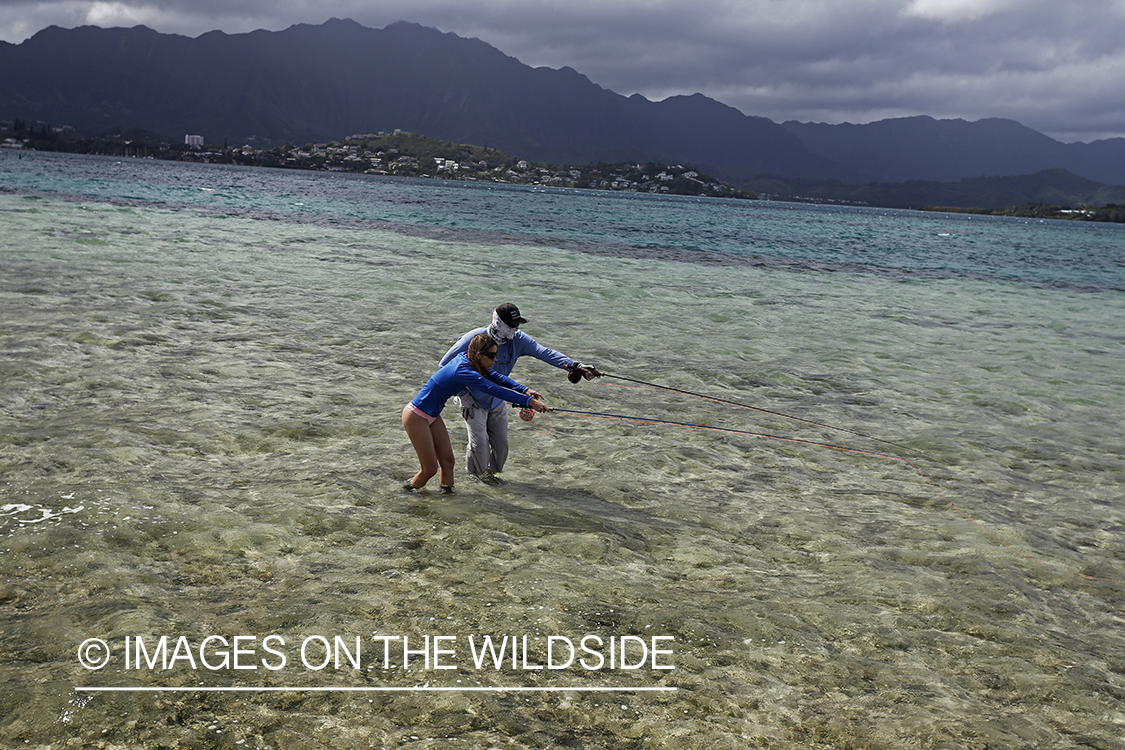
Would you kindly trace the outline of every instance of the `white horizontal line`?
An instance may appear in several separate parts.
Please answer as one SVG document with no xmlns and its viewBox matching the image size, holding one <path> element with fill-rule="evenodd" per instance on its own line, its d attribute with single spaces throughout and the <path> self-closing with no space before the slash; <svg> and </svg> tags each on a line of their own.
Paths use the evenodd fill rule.
<svg viewBox="0 0 1125 750">
<path fill-rule="evenodd" d="M 674 692 L 679 689 L 675 687 L 622 687 L 608 686 L 586 687 L 544 687 L 522 686 L 511 687 L 497 686 L 469 687 L 315 687 L 265 687 L 243 686 L 216 687 L 104 687 L 75 686 L 73 690 L 87 692 Z"/>
</svg>

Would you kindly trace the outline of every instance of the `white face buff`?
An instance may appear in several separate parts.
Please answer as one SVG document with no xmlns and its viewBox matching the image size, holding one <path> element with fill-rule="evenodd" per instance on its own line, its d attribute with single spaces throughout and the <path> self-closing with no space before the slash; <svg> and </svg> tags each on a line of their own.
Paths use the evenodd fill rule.
<svg viewBox="0 0 1125 750">
<path fill-rule="evenodd" d="M 499 344 L 503 344 L 512 339 L 519 329 L 509 326 L 500 319 L 498 314 L 494 311 L 492 318 L 492 322 L 488 330 L 489 335 Z"/>
</svg>

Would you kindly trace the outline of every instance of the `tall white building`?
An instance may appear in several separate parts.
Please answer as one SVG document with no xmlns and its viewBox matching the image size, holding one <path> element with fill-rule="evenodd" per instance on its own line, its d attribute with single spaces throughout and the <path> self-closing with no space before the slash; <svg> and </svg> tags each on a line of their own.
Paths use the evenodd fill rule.
<svg viewBox="0 0 1125 750">
<path fill-rule="evenodd" d="M 185 145 L 198 148 L 202 147 L 204 142 L 202 135 L 185 135 Z"/>
</svg>

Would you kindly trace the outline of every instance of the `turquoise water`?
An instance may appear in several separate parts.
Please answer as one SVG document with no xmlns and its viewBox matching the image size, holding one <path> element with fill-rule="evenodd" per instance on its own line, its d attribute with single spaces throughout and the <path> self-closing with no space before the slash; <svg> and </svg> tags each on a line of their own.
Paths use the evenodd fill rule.
<svg viewBox="0 0 1125 750">
<path fill-rule="evenodd" d="M 215 216 L 243 216 L 366 228 L 380 227 L 442 239 L 472 238 L 480 242 L 546 245 L 649 259 L 666 256 L 699 262 L 719 253 L 721 263 L 737 259 L 769 267 L 898 274 L 924 278 L 945 276 L 979 278 L 1084 289 L 1125 291 L 1125 229 L 1119 225 L 1017 219 L 752 201 L 718 200 L 460 182 L 316 173 L 141 160 L 4 152 L 1 188 L 23 193 L 172 207 Z"/>
<path fill-rule="evenodd" d="M 1120 227 L 762 203 L 707 202 L 31 154 L 0 157 L 0 383 L 0 735 L 10 747 L 241 747 L 1122 748 L 1125 723 L 1125 518 L 1120 420 L 1125 410 L 1125 238 Z M 453 497 L 399 492 L 417 466 L 397 417 L 451 343 L 507 299 L 520 305 L 537 340 L 618 375 L 723 400 L 710 401 L 618 379 L 571 385 L 557 369 L 522 361 L 515 374 L 568 412 L 512 424 L 512 457 L 499 488 L 459 480 Z M 627 665 L 638 664 L 638 648 L 670 649 L 633 668 L 547 667 L 549 637 L 629 642 Z M 475 663 L 483 636 L 529 643 L 523 659 Z M 88 670 L 78 658 L 91 638 L 112 649 L 106 667 Z M 315 669 L 336 638 L 363 657 Z M 417 649 L 408 664 L 380 639 L 397 637 Z M 209 636 L 242 643 L 241 662 L 223 664 L 223 642 Z M 597 418 L 596 412 L 716 428 Z M 101 688 L 182 688 L 178 691 L 95 692 Z M 455 451 L 465 437 L 450 417 Z"/>
</svg>

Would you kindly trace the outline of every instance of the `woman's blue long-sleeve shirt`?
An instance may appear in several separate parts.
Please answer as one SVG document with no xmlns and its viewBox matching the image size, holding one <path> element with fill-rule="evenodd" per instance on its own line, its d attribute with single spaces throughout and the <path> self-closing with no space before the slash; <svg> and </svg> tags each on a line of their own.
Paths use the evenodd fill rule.
<svg viewBox="0 0 1125 750">
<path fill-rule="evenodd" d="M 559 368 L 568 369 L 575 364 L 575 360 L 555 350 L 541 345 L 529 335 L 522 331 L 517 331 L 512 339 L 498 345 L 498 355 L 491 371 L 509 375 L 512 371 L 520 356 L 531 356 Z M 477 334 L 490 332 L 487 326 L 467 332 L 449 349 L 440 362 L 442 366 L 452 361 L 457 356 L 467 351 L 470 342 Z M 468 388 L 469 394 L 480 408 L 490 410 L 500 405 L 497 398 L 471 384 Z"/>
<path fill-rule="evenodd" d="M 467 355 L 459 354 L 441 367 L 428 381 L 412 401 L 415 406 L 431 416 L 438 417 L 448 400 L 468 387 L 499 399 L 527 407 L 532 399 L 526 393 L 528 388 L 499 372 L 487 369 L 484 375 L 476 371 L 468 361 Z"/>
</svg>

